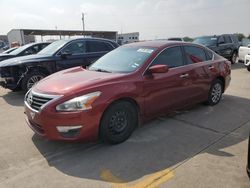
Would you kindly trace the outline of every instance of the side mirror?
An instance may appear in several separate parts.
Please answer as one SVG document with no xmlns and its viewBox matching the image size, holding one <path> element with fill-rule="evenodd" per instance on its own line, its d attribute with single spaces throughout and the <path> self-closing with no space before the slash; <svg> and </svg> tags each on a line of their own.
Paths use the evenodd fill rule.
<svg viewBox="0 0 250 188">
<path fill-rule="evenodd" d="M 60 56 L 63 58 L 67 58 L 67 57 L 72 55 L 72 53 L 65 51 L 66 52 L 61 52 Z"/>
<path fill-rule="evenodd" d="M 148 72 L 153 73 L 151 74 L 156 73 L 165 73 L 169 71 L 169 67 L 166 65 L 155 65 L 151 67 L 148 69 Z"/>
</svg>

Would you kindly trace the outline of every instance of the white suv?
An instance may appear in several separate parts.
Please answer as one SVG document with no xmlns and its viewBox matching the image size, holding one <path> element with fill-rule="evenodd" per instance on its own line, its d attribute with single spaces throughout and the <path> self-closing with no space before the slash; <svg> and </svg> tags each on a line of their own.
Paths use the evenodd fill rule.
<svg viewBox="0 0 250 188">
<path fill-rule="evenodd" d="M 248 71 L 250 71 L 250 55 L 245 55 L 245 62 L 244 63 L 247 68 Z"/>
</svg>

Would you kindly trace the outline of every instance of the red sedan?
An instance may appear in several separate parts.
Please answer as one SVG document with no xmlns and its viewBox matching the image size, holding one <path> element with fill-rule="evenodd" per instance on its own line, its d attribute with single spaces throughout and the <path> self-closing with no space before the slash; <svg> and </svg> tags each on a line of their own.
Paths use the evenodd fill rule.
<svg viewBox="0 0 250 188">
<path fill-rule="evenodd" d="M 27 117 L 27 122 L 30 127 L 35 133 L 53 140 L 83 141 L 92 141 L 99 138 L 109 143 L 116 144 L 124 141 L 129 138 L 135 128 L 139 126 L 139 123 L 174 110 L 182 108 L 195 103 L 206 102 L 210 105 L 216 105 L 220 100 L 223 93 L 230 83 L 231 66 L 229 61 L 205 47 L 195 44 L 181 42 L 161 41 L 151 41 L 130 44 L 120 47 L 107 54 L 98 60 L 87 69 L 80 67 L 65 70 L 54 74 L 42 80 L 29 91 L 25 97 L 25 110 Z"/>
</svg>

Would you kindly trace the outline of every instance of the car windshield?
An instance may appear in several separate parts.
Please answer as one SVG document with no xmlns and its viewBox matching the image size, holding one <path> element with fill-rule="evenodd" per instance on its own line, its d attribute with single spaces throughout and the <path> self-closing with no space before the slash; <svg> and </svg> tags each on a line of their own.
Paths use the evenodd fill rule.
<svg viewBox="0 0 250 188">
<path fill-rule="evenodd" d="M 201 44 L 205 46 L 216 46 L 217 42 L 217 37 L 199 37 L 197 38 L 196 38 L 193 42 L 197 44 Z"/>
<path fill-rule="evenodd" d="M 250 39 L 244 39 L 246 38 L 242 39 L 242 46 L 246 46 L 250 45 Z"/>
<path fill-rule="evenodd" d="M 21 53 L 28 48 L 33 45 L 35 44 L 33 43 L 29 44 L 27 44 L 18 48 L 15 50 L 9 53 L 11 55 L 17 55 Z"/>
<path fill-rule="evenodd" d="M 89 67 L 89 70 L 96 71 L 106 72 L 121 73 L 129 73 L 135 71 L 148 59 L 150 55 L 154 52 L 155 48 L 141 47 L 121 47 L 117 49 L 112 51 L 96 61 L 96 62 Z"/>
<path fill-rule="evenodd" d="M 66 40 L 60 40 L 56 41 L 52 43 L 39 52 L 38 54 L 43 55 L 53 55 L 63 46 L 69 41 Z"/>
</svg>

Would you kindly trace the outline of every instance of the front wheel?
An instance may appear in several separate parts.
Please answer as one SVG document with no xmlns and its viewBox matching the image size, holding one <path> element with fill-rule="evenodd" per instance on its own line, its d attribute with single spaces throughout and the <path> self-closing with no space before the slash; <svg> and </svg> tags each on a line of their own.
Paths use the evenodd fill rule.
<svg viewBox="0 0 250 188">
<path fill-rule="evenodd" d="M 117 144 L 123 142 L 128 139 L 138 124 L 138 113 L 136 109 L 136 107 L 129 102 L 125 101 L 118 101 L 111 105 L 104 114 L 100 125 L 100 136 L 103 141 L 112 144 Z"/>
<path fill-rule="evenodd" d="M 212 106 L 218 104 L 220 102 L 223 91 L 223 82 L 221 80 L 217 79 L 218 80 L 215 80 L 212 84 L 210 89 L 207 103 Z"/>
<path fill-rule="evenodd" d="M 23 78 L 22 83 L 22 89 L 26 92 L 34 85 L 39 81 L 45 77 L 47 76 L 43 73 L 36 72 L 32 72 L 30 73 L 29 73 Z"/>
</svg>

